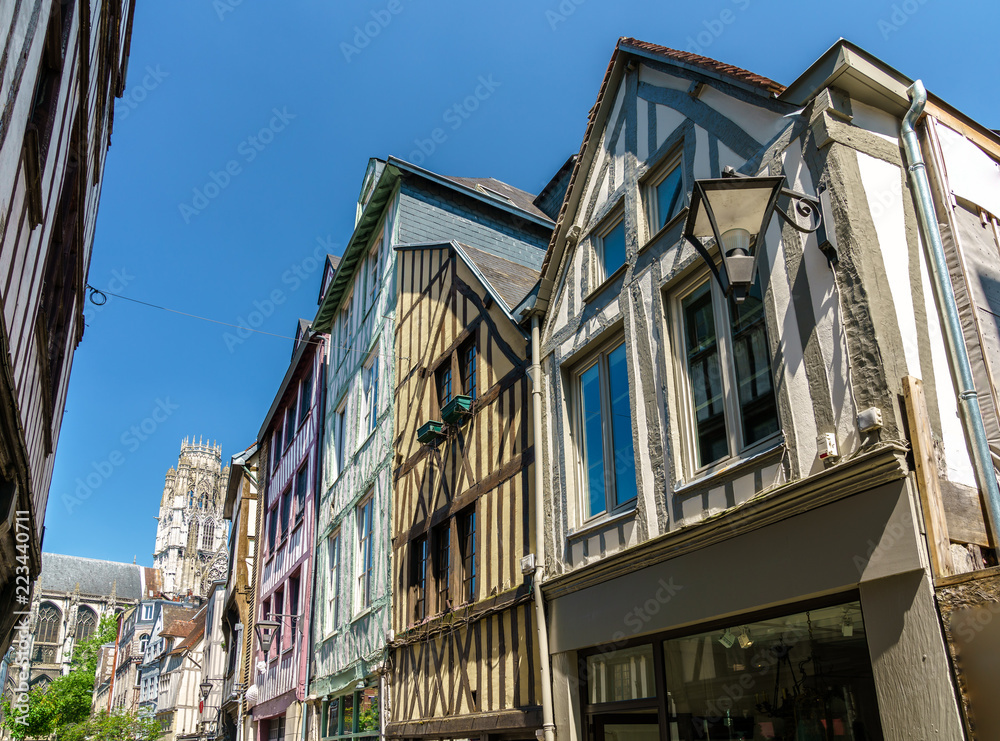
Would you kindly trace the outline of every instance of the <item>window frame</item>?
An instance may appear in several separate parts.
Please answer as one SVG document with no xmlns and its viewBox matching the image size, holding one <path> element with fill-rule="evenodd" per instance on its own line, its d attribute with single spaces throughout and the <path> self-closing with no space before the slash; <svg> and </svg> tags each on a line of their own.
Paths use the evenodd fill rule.
<svg viewBox="0 0 1000 741">
<path fill-rule="evenodd" d="M 305 512 L 305 503 L 308 496 L 309 478 L 308 474 L 309 468 L 309 462 L 307 457 L 296 471 L 294 482 L 294 492 L 293 492 L 295 508 L 294 522 L 293 527 L 303 520 Z"/>
<path fill-rule="evenodd" d="M 575 457 L 574 469 L 579 515 L 577 519 L 581 526 L 603 518 L 610 518 L 636 509 L 639 492 L 639 481 L 635 481 L 636 496 L 618 503 L 618 474 L 615 464 L 614 431 L 608 361 L 608 357 L 620 348 L 625 348 L 626 374 L 629 367 L 628 345 L 623 334 L 617 333 L 612 337 L 597 343 L 569 369 L 571 440 L 572 452 Z M 589 514 L 589 484 L 583 410 L 582 376 L 596 366 L 598 370 L 601 416 L 601 434 L 604 476 L 605 509 Z M 638 467 L 633 429 L 634 423 L 630 408 L 629 433 L 632 439 L 633 469 L 638 473 Z"/>
<path fill-rule="evenodd" d="M 463 394 L 470 397 L 474 401 L 478 398 L 479 364 L 479 351 L 476 333 L 474 332 L 460 345 L 458 361 L 460 380 Z M 469 356 L 472 352 L 471 363 Z"/>
<path fill-rule="evenodd" d="M 339 619 L 340 597 L 340 532 L 339 528 L 327 537 L 327 593 L 326 632 L 328 636 L 336 633 Z"/>
<path fill-rule="evenodd" d="M 651 242 L 658 234 L 672 224 L 689 206 L 689 200 L 686 174 L 683 166 L 684 160 L 682 151 L 676 150 L 664 156 L 640 181 L 640 190 L 642 195 L 647 232 L 647 243 Z M 679 169 L 681 178 L 680 187 L 680 202 L 675 213 L 665 220 L 662 225 L 657 226 L 659 221 L 658 202 L 656 190 L 667 178 L 670 174 Z"/>
<path fill-rule="evenodd" d="M 430 551 L 429 539 L 426 533 L 410 541 L 410 618 L 412 622 L 417 623 L 427 618 L 430 614 L 428 600 L 428 562 Z"/>
<path fill-rule="evenodd" d="M 664 304 L 670 315 L 667 336 L 673 360 L 675 380 L 673 397 L 679 409 L 678 428 L 683 476 L 685 480 L 707 476 L 741 458 L 747 458 L 772 447 L 781 440 L 783 433 L 777 395 L 766 314 L 762 318 L 767 345 L 768 365 L 771 377 L 771 391 L 774 396 L 777 430 L 749 444 L 744 439 L 738 386 L 735 382 L 734 350 L 729 301 L 723 294 L 707 268 L 698 270 L 679 283 L 665 289 L 666 296 Z M 722 378 L 723 413 L 728 453 L 715 460 L 704 463 L 699 462 L 697 420 L 693 406 L 694 400 L 688 368 L 683 301 L 707 284 L 709 288 Z"/>
<path fill-rule="evenodd" d="M 434 373 L 436 393 L 440 409 L 442 409 L 455 397 L 454 384 L 455 379 L 452 370 L 451 358 L 450 355 L 438 366 Z"/>
<path fill-rule="evenodd" d="M 310 411 L 313 392 L 314 380 L 314 374 L 311 368 L 304 377 L 300 385 L 298 415 L 297 424 L 300 428 Z"/>
<path fill-rule="evenodd" d="M 344 399 L 334 413 L 334 464 L 336 469 L 332 480 L 337 481 L 341 476 L 345 467 L 345 460 L 347 428 L 346 422 L 347 400 Z"/>
<path fill-rule="evenodd" d="M 379 348 L 377 347 L 371 352 L 367 361 L 363 367 L 362 378 L 363 411 L 361 419 L 362 425 L 362 433 L 359 437 L 361 446 L 375 430 L 377 426 L 379 407 Z"/>
<path fill-rule="evenodd" d="M 372 243 L 367 256 L 365 268 L 368 282 L 368 308 L 374 306 L 380 293 L 381 283 L 381 263 L 382 249 L 384 238 L 384 231 L 380 231 L 377 237 Z"/>
<path fill-rule="evenodd" d="M 480 577 L 479 560 L 479 548 L 477 542 L 479 526 L 476 505 L 475 503 L 458 514 L 456 518 L 459 537 L 459 547 L 457 556 L 461 565 L 461 596 L 462 604 L 475 603 L 478 594 Z"/>
<path fill-rule="evenodd" d="M 374 570 L 374 490 L 369 490 L 355 508 L 357 531 L 358 535 L 356 587 L 354 603 L 356 616 L 370 608 L 372 603 L 372 581 Z M 367 508 L 367 531 L 365 531 L 365 512 Z"/>
<path fill-rule="evenodd" d="M 432 532 L 432 569 L 435 597 L 435 613 L 444 613 L 450 610 L 452 605 L 452 595 L 451 578 L 455 570 L 451 560 L 455 551 L 451 541 L 453 529 L 451 520 L 449 519 L 435 527 Z"/>
<path fill-rule="evenodd" d="M 625 221 L 625 211 L 623 201 L 611 208 L 608 212 L 594 228 L 591 233 L 591 239 L 595 256 L 594 283 L 594 290 L 601 286 L 619 271 L 628 264 L 628 256 L 626 246 L 627 231 Z M 616 229 L 620 224 L 623 234 L 623 259 L 622 263 L 609 272 L 607 268 L 605 252 L 605 238 Z"/>
</svg>

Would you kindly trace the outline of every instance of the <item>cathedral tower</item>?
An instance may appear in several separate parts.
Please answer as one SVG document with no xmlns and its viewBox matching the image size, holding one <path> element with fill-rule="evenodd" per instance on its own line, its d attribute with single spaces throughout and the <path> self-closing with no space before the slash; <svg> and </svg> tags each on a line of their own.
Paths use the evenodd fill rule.
<svg viewBox="0 0 1000 741">
<path fill-rule="evenodd" d="M 228 523 L 222 516 L 229 468 L 221 468 L 221 446 L 185 438 L 182 443 L 176 470 L 172 467 L 166 474 L 160 509 L 154 553 L 154 567 L 159 569 L 162 575 L 164 593 L 173 596 L 193 595 L 206 596 L 212 580 L 224 578 L 228 571 Z"/>
</svg>

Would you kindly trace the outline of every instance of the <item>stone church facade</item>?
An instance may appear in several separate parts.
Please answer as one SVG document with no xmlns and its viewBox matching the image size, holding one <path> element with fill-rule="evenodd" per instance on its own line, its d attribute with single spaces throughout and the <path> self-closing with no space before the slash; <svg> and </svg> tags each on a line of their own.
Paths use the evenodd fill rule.
<svg viewBox="0 0 1000 741">
<path fill-rule="evenodd" d="M 228 569 L 228 524 L 222 515 L 229 468 L 221 466 L 221 445 L 185 438 L 182 443 L 176 468 L 170 468 L 166 474 L 158 523 L 153 565 L 162 573 L 164 594 L 176 598 L 190 594 L 201 597 L 207 595 L 213 580 L 225 579 Z"/>
</svg>

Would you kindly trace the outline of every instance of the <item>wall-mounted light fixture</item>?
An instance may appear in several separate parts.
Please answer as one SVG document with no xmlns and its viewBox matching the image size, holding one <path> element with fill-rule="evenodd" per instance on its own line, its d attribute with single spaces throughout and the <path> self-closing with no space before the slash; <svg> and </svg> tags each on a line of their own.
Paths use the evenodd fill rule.
<svg viewBox="0 0 1000 741">
<path fill-rule="evenodd" d="M 733 633 L 730 628 L 726 628 L 723 634 L 719 637 L 718 642 L 727 649 L 732 647 L 736 641 L 736 637 Z"/>
</svg>

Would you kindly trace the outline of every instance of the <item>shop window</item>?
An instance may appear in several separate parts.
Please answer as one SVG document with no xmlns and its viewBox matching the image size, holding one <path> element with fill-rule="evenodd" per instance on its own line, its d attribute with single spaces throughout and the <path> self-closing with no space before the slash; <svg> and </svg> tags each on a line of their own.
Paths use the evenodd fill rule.
<svg viewBox="0 0 1000 741">
<path fill-rule="evenodd" d="M 653 670 L 653 646 L 648 644 L 640 647 L 619 650 L 588 657 L 587 669 L 588 673 L 588 695 L 591 704 L 626 701 L 652 697 L 656 696 L 656 685 Z"/>
<path fill-rule="evenodd" d="M 689 421 L 685 437 L 692 469 L 696 470 L 728 457 L 735 456 L 778 432 L 779 426 L 770 365 L 770 354 L 759 282 L 755 283 L 742 305 L 727 300 L 714 281 L 706 277 L 687 291 L 679 293 L 674 302 L 678 319 L 677 342 L 685 380 L 682 407 L 687 410 Z"/>
</svg>

